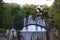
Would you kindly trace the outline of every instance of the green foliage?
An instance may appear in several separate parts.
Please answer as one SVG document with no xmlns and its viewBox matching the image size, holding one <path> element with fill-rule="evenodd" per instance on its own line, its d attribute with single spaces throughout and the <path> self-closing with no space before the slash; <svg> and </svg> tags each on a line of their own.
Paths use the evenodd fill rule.
<svg viewBox="0 0 60 40">
<path fill-rule="evenodd" d="M 11 15 L 15 15 L 20 13 L 20 5 L 11 3 L 11 7 L 12 7 L 11 11 Z"/>
<path fill-rule="evenodd" d="M 28 4 L 21 6 L 19 4 L 13 3 L 8 4 L 10 3 L 4 3 L 3 6 L 1 5 L 3 7 L 2 10 L 3 8 L 2 13 L 0 11 L 0 16 L 3 18 L 1 19 L 0 17 L 0 21 L 2 20 L 2 22 L 1 22 L 0 23 L 4 25 L 2 26 L 0 26 L 1 27 L 6 29 L 6 28 L 19 27 L 23 27 L 23 23 L 24 17 L 27 17 L 31 14 L 33 17 L 34 19 L 36 16 L 36 9 L 38 5 L 34 5 L 32 4 L 28 5 Z M 43 8 L 44 13 L 47 13 L 48 9 L 49 9 L 47 5 L 44 5 Z M 44 17 L 48 15 L 46 14 L 44 14 Z M 3 16 L 1 16 L 2 14 Z"/>
<path fill-rule="evenodd" d="M 2 21 L 3 23 L 2 18 L 4 13 L 3 10 L 4 12 L 3 2 L 4 1 L 0 0 L 0 27 L 2 27 L 3 26 Z"/>
<path fill-rule="evenodd" d="M 5 28 L 13 26 L 11 25 L 13 22 L 13 16 L 11 16 L 11 5 L 6 3 L 3 5 L 5 9 L 4 14 L 2 19 L 3 21 L 3 27 Z"/>
<path fill-rule="evenodd" d="M 56 10 L 52 13 L 54 13 L 54 17 L 55 25 L 59 32 L 60 30 L 60 0 L 55 0 L 54 4 L 52 6 L 52 10 Z"/>
<path fill-rule="evenodd" d="M 48 12 L 50 7 L 48 5 L 44 4 L 43 6 L 43 10 L 44 12 Z"/>
<path fill-rule="evenodd" d="M 29 5 L 27 4 L 22 6 L 23 11 L 26 15 L 27 18 L 30 14 L 34 17 L 36 16 L 36 9 L 37 5 L 31 5 L 33 4 Z"/>
<path fill-rule="evenodd" d="M 3 26 L 2 26 L 3 28 L 11 28 L 11 27 L 15 27 L 16 26 L 15 24 L 18 24 L 17 26 L 20 26 L 24 24 L 22 22 L 23 22 L 23 18 L 27 16 L 30 14 L 33 15 L 33 16 L 36 15 L 36 10 L 35 9 L 36 8 L 36 5 L 28 5 L 28 4 L 27 5 L 24 5 L 22 7 L 19 5 L 14 3 L 8 4 L 8 3 L 4 3 L 3 6 L 4 7 L 4 11 L 2 10 L 4 12 L 4 14 L 3 13 L 2 20 L 3 22 L 2 22 Z M 18 22 L 18 21 L 20 21 Z M 20 24 L 22 24 L 20 25 Z M 1 13 L 1 12 L 0 13 Z M 20 22 L 20 23 L 19 23 Z"/>
<path fill-rule="evenodd" d="M 60 13 L 60 0 L 55 0 L 53 7 L 56 9 L 57 13 Z"/>
<path fill-rule="evenodd" d="M 0 28 L 0 33 L 2 33 L 6 31 L 6 29 L 2 28 Z"/>
<path fill-rule="evenodd" d="M 43 15 L 42 15 L 45 20 L 48 21 L 47 19 L 49 19 L 48 10 L 49 12 L 50 7 L 48 5 L 44 4 L 43 7 L 43 13 L 44 11 Z"/>
<path fill-rule="evenodd" d="M 59 30 L 60 28 L 60 13 L 55 13 L 54 19 L 56 28 Z"/>
</svg>

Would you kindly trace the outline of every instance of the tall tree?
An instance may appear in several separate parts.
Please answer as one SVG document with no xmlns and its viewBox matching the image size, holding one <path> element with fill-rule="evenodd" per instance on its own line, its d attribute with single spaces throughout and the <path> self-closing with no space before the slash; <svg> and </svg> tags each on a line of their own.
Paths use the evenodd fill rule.
<svg viewBox="0 0 60 40">
<path fill-rule="evenodd" d="M 45 20 L 47 21 L 48 18 L 49 20 L 49 18 L 48 12 L 50 8 L 51 7 L 45 4 L 43 6 L 42 4 L 43 10 L 43 15 L 42 15 Z"/>
<path fill-rule="evenodd" d="M 4 11 L 3 2 L 4 1 L 0 0 L 0 27 L 3 27 L 2 21 L 3 22 L 2 18 L 4 14 Z"/>
<path fill-rule="evenodd" d="M 55 15 L 54 18 L 56 29 L 57 27 L 59 31 L 60 29 L 60 17 L 59 19 L 60 15 L 60 0 L 55 0 L 54 5 L 55 6 L 53 6 L 56 11 L 54 15 Z"/>
<path fill-rule="evenodd" d="M 34 4 L 29 5 L 27 4 L 22 6 L 23 12 L 24 12 L 26 16 L 24 17 L 27 17 L 31 14 L 34 18 L 36 15 L 36 11 L 37 5 L 32 5 Z"/>
<path fill-rule="evenodd" d="M 18 29 L 22 29 L 23 25 L 23 22 L 24 14 L 22 13 L 23 9 L 21 12 L 21 8 L 20 5 L 12 3 L 14 4 L 12 4 L 13 6 L 11 12 L 11 14 L 14 18 L 14 23 L 13 21 L 14 28 Z"/>
<path fill-rule="evenodd" d="M 3 17 L 3 27 L 5 28 L 9 28 L 13 26 L 13 18 L 14 18 L 11 14 L 11 8 L 12 10 L 11 4 L 5 3 L 3 5 L 5 9 Z M 7 12 L 7 10 L 8 10 L 8 11 Z"/>
<path fill-rule="evenodd" d="M 53 16 L 54 20 L 53 18 L 54 21 L 54 24 L 57 29 L 60 30 L 60 17 L 59 19 L 60 15 L 60 0 L 55 0 L 52 6 L 49 11 L 50 16 Z"/>
</svg>

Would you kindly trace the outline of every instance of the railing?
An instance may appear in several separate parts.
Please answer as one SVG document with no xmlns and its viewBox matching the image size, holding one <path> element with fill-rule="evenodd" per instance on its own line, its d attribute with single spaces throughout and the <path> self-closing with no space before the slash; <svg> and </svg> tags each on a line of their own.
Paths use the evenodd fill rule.
<svg viewBox="0 0 60 40">
<path fill-rule="evenodd" d="M 0 33 L 0 40 L 7 40 L 6 36 L 5 38 L 5 33 Z"/>
<path fill-rule="evenodd" d="M 37 24 L 28 24 L 24 26 L 26 27 L 30 25 L 34 25 L 38 26 L 42 28 L 44 28 L 48 30 L 51 28 L 48 28 L 48 27 Z"/>
<path fill-rule="evenodd" d="M 46 37 L 46 31 L 32 31 L 34 32 L 28 31 L 20 31 L 20 39 L 18 37 L 18 40 L 44 40 L 48 39 Z M 24 27 L 26 27 L 30 25 L 34 25 L 39 26 L 48 30 L 48 28 L 37 24 L 29 24 Z"/>
<path fill-rule="evenodd" d="M 46 40 L 46 32 L 20 32 L 20 40 Z"/>
</svg>

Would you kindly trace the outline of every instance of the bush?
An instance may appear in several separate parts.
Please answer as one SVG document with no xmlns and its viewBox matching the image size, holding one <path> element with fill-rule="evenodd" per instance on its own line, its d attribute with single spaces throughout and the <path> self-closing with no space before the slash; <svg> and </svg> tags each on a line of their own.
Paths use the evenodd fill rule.
<svg viewBox="0 0 60 40">
<path fill-rule="evenodd" d="M 4 31 L 7 29 L 1 28 L 0 28 L 0 33 L 6 32 Z"/>
</svg>

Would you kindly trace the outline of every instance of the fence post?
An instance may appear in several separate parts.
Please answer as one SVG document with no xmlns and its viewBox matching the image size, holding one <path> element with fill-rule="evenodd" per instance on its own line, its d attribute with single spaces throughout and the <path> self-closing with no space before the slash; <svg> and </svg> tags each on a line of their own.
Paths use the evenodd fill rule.
<svg viewBox="0 0 60 40">
<path fill-rule="evenodd" d="M 18 31 L 17 29 L 17 40 L 21 40 L 20 33 L 19 29 Z"/>
</svg>

